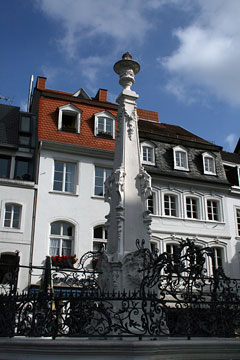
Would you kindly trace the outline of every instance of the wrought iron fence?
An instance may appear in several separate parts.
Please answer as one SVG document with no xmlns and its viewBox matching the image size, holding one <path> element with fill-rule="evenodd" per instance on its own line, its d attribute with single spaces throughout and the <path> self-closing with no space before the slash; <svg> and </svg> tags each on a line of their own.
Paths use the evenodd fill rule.
<svg viewBox="0 0 240 360">
<path fill-rule="evenodd" d="M 193 336 L 212 336 L 231 337 L 240 335 L 240 280 L 227 278 L 222 270 L 214 267 L 214 253 L 208 248 L 198 249 L 190 239 L 179 243 L 178 251 L 174 254 L 162 253 L 152 253 L 138 243 L 138 251 L 143 257 L 142 279 L 141 286 L 132 293 L 120 292 L 105 293 L 100 287 L 97 280 L 98 276 L 96 269 L 85 269 L 86 259 L 96 258 L 99 254 L 89 252 L 81 260 L 76 270 L 70 269 L 51 269 L 46 266 L 43 278 L 46 283 L 50 273 L 51 282 L 37 292 L 30 291 L 20 295 L 12 293 L 0 295 L 0 336 L 45 336 L 54 338 L 63 336 L 76 337 L 136 337 L 140 338 L 147 337 L 154 339 L 164 336 L 185 336 L 189 338 Z M 213 268 L 212 276 L 206 275 L 206 258 L 210 258 Z"/>
</svg>

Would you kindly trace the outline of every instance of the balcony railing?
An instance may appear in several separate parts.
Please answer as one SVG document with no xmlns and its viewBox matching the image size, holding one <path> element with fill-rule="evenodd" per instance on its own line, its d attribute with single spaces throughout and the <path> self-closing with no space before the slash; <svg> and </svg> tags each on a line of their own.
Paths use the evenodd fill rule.
<svg viewBox="0 0 240 360">
<path fill-rule="evenodd" d="M 143 266 L 139 271 L 142 277 L 141 285 L 134 292 L 106 293 L 98 284 L 98 272 L 94 269 L 88 269 L 84 264 L 89 263 L 100 254 L 89 252 L 81 258 L 76 269 L 52 269 L 47 261 L 43 274 L 43 282 L 40 288 L 31 289 L 25 294 L 17 294 L 13 292 L 0 295 L 0 336 L 67 337 L 105 338 L 118 337 L 132 337 L 157 339 L 164 336 L 205 337 L 234 337 L 240 335 L 240 280 L 227 278 L 222 270 L 214 268 L 214 255 L 210 248 L 197 248 L 193 241 L 188 240 L 179 242 L 178 252 L 173 255 L 167 253 L 155 254 L 139 245 L 137 250 L 143 258 Z M 208 257 L 213 265 L 213 272 L 211 276 L 206 275 L 205 264 Z"/>
</svg>

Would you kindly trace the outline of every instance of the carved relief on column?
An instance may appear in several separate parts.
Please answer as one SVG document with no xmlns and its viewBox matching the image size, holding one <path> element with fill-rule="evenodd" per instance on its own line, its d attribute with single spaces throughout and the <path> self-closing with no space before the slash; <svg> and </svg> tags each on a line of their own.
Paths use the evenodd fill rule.
<svg viewBox="0 0 240 360">
<path fill-rule="evenodd" d="M 126 255 L 123 260 L 123 278 L 126 289 L 127 290 L 133 290 L 139 287 L 143 278 L 143 272 L 138 271 L 144 267 L 144 257 L 141 251 L 137 250 L 139 251 L 136 251 Z"/>
<path fill-rule="evenodd" d="M 137 120 L 137 114 L 136 105 L 134 105 L 134 108 L 131 114 L 130 114 L 127 112 L 125 104 L 121 104 L 121 105 L 118 112 L 117 119 L 118 123 L 117 132 L 117 141 L 119 141 L 120 136 L 122 129 L 122 125 L 125 120 L 126 120 L 127 126 L 127 131 L 129 139 L 132 140 L 132 136 L 133 136 Z"/>
<path fill-rule="evenodd" d="M 128 128 L 127 130 L 129 139 L 132 140 L 132 136 L 134 133 L 135 128 L 137 120 L 137 116 L 136 105 L 135 105 L 131 115 L 128 114 L 126 110 L 126 112 L 127 124 Z"/>
<path fill-rule="evenodd" d="M 123 105 L 121 105 L 118 110 L 117 117 L 117 128 L 116 143 L 118 143 L 120 139 L 122 128 L 122 123 L 124 120 L 124 115 L 125 109 Z"/>
<path fill-rule="evenodd" d="M 145 200 L 152 194 L 151 181 L 151 177 L 146 171 L 143 167 L 141 167 L 139 172 L 138 177 L 140 181 L 140 191 L 143 198 Z"/>
<path fill-rule="evenodd" d="M 125 176 L 126 174 L 123 166 L 121 166 L 121 167 L 117 169 L 106 179 L 105 184 L 105 190 L 104 201 L 110 203 L 111 201 L 113 188 L 115 187 L 116 192 L 118 196 L 118 200 L 116 204 L 116 206 L 120 204 L 122 204 L 123 198 L 124 188 Z"/>
<path fill-rule="evenodd" d="M 152 219 L 150 215 L 150 211 L 148 210 L 146 210 L 143 214 L 143 221 L 145 225 L 147 232 L 147 233 L 149 236 L 150 238 L 152 233 L 151 227 Z"/>
</svg>

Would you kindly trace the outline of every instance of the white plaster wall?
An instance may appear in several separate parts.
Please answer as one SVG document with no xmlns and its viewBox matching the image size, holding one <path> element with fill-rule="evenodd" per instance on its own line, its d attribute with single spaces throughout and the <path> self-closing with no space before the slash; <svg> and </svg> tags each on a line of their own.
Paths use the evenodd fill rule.
<svg viewBox="0 0 240 360">
<path fill-rule="evenodd" d="M 17 181 L 4 185 L 0 185 L 0 233 L 0 253 L 9 252 L 19 252 L 20 260 L 20 265 L 29 265 L 31 244 L 33 212 L 34 196 L 34 192 L 33 183 L 31 187 L 26 182 L 22 185 L 23 187 L 18 186 L 18 182 Z M 22 205 L 21 224 L 20 229 L 4 228 L 4 210 L 6 202 L 16 203 Z M 28 285 L 29 270 L 21 268 L 20 267 L 18 281 L 18 290 L 24 290 Z"/>
<path fill-rule="evenodd" d="M 240 238 L 238 235 L 237 223 L 236 214 L 236 208 L 240 208 L 240 189 L 234 193 L 232 192 L 227 195 L 226 200 L 226 205 L 225 207 L 226 213 L 228 217 L 226 220 L 231 238 L 229 246 L 229 264 L 231 271 L 232 277 L 236 278 L 240 278 Z"/>
<path fill-rule="evenodd" d="M 239 263 L 240 239 L 236 238 L 237 231 L 236 224 L 236 206 L 240 207 L 240 196 L 235 194 L 231 195 L 229 190 L 216 186 L 213 191 L 212 186 L 203 186 L 199 185 L 194 187 L 179 182 L 170 184 L 155 180 L 153 183 L 153 188 L 156 189 L 156 215 L 152 215 L 152 238 L 158 247 L 160 252 L 166 251 L 166 243 L 173 242 L 168 238 L 173 235 L 180 237 L 198 238 L 203 246 L 220 247 L 224 247 L 224 269 L 226 274 L 231 277 L 240 278 L 240 267 Z M 163 210 L 163 190 L 166 190 L 166 194 L 176 190 L 179 197 L 180 211 L 179 217 L 168 217 L 164 215 Z M 195 196 L 199 195 L 202 219 L 188 219 L 184 216 L 185 206 L 185 194 L 191 196 Z M 222 218 L 220 222 L 206 220 L 206 202 L 207 197 L 219 199 L 221 203 Z"/>
<path fill-rule="evenodd" d="M 105 216 L 109 211 L 109 206 L 102 198 L 94 197 L 94 183 L 95 165 L 106 167 L 112 167 L 112 161 L 93 157 L 47 150 L 42 150 L 40 155 L 38 195 L 33 261 L 33 265 L 43 265 L 45 257 L 49 254 L 49 239 L 50 225 L 53 221 L 60 220 L 68 221 L 75 225 L 75 232 L 74 253 L 78 258 L 87 251 L 92 250 L 93 230 L 94 226 L 105 223 Z M 227 275 L 240 278 L 239 253 L 240 238 L 236 238 L 236 224 L 235 207 L 240 205 L 240 194 L 230 194 L 230 191 L 220 187 L 205 186 L 180 183 L 179 181 L 171 184 L 167 181 L 160 181 L 155 178 L 153 182 L 153 188 L 158 190 L 156 202 L 157 214 L 152 216 L 152 238 L 157 244 L 160 251 L 166 251 L 166 243 L 162 240 L 170 236 L 197 238 L 204 244 L 224 247 L 224 254 L 225 270 Z M 76 177 L 77 193 L 73 195 L 53 193 L 54 159 L 78 163 Z M 162 189 L 177 190 L 180 198 L 180 218 L 169 218 L 162 215 L 163 203 Z M 194 196 L 198 194 L 201 198 L 202 211 L 203 220 L 193 220 L 184 218 L 184 198 L 186 194 Z M 220 199 L 222 206 L 222 222 L 207 221 L 204 217 L 206 210 L 205 200 L 208 196 Z M 38 279 L 33 277 L 32 284 Z"/>
<path fill-rule="evenodd" d="M 93 232 L 93 227 L 97 225 L 105 223 L 105 216 L 109 211 L 109 205 L 105 203 L 103 198 L 94 197 L 94 187 L 95 165 L 111 168 L 113 163 L 109 160 L 105 160 L 89 157 L 73 154 L 53 152 L 53 151 L 42 150 L 40 158 L 39 171 L 38 198 L 36 217 L 33 263 L 35 265 L 43 265 L 46 255 L 49 255 L 49 244 L 50 224 L 54 221 L 61 220 L 70 222 L 75 225 L 75 237 L 73 253 L 79 258 L 87 251 L 92 250 Z M 76 194 L 57 193 L 53 191 L 54 165 L 54 159 L 58 160 L 75 162 L 77 164 L 76 179 L 77 189 Z"/>
</svg>

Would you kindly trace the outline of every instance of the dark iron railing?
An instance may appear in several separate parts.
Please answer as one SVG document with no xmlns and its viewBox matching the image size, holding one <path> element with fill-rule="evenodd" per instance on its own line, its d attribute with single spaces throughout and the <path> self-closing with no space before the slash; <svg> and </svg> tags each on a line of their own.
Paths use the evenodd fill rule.
<svg viewBox="0 0 240 360">
<path fill-rule="evenodd" d="M 95 268 L 89 269 L 85 265 L 101 254 L 88 252 L 79 262 L 77 269 L 64 269 L 45 267 L 42 286 L 38 290 L 19 295 L 13 292 L 0 295 L 0 336 L 45 336 L 54 338 L 64 336 L 73 337 L 148 337 L 156 339 L 162 336 L 185 336 L 189 338 L 195 336 L 205 336 L 232 337 L 240 335 L 240 280 L 227 278 L 222 269 L 215 269 L 214 254 L 210 248 L 197 248 L 192 240 L 186 240 L 179 243 L 178 249 L 174 254 L 162 253 L 152 253 L 138 242 L 138 251 L 143 258 L 143 266 L 140 270 L 142 277 L 141 286 L 132 293 L 104 292 L 98 284 L 98 273 Z M 206 262 L 207 258 L 212 267 L 212 276 L 207 275 Z"/>
</svg>

